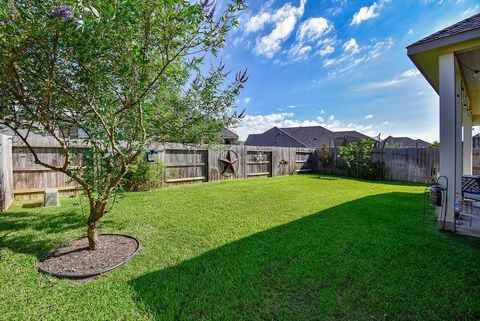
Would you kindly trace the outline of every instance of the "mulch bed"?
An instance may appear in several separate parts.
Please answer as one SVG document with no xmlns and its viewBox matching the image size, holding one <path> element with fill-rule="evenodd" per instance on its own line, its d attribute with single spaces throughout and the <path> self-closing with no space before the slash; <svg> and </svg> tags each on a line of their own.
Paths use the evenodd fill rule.
<svg viewBox="0 0 480 321">
<path fill-rule="evenodd" d="M 99 245 L 97 250 L 91 252 L 88 248 L 88 239 L 85 237 L 73 240 L 49 252 L 44 258 L 40 259 L 39 268 L 40 271 L 57 277 L 78 279 L 89 278 L 109 271 L 124 264 L 129 260 L 138 252 L 139 244 L 137 240 L 129 236 L 113 234 L 101 234 L 99 237 Z"/>
</svg>

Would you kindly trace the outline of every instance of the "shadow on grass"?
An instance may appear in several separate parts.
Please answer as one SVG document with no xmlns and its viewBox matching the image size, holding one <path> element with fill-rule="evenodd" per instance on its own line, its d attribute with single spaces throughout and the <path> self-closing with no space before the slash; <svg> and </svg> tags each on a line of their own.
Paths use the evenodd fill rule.
<svg viewBox="0 0 480 321">
<path fill-rule="evenodd" d="M 228 244 L 170 268 L 149 273 L 130 281 L 141 307 L 157 320 L 431 320 L 476 320 L 480 315 L 480 288 L 477 283 L 480 278 L 480 240 L 441 233 L 435 230 L 433 219 L 423 220 L 422 194 L 409 193 L 390 193 L 366 197 L 333 207 L 296 221 L 261 232 Z"/>
<path fill-rule="evenodd" d="M 31 203 L 26 203 L 22 204 L 22 208 L 30 209 L 33 208 L 38 208 L 42 207 L 43 202 L 33 202 Z"/>
<path fill-rule="evenodd" d="M 51 212 L 46 209 L 41 211 L 15 211 L 0 213 L 0 247 L 9 249 L 15 252 L 20 253 L 30 254 L 38 256 L 50 249 L 53 244 L 57 243 L 56 238 L 60 237 L 60 242 L 65 241 L 61 239 L 61 235 L 66 232 L 77 229 L 87 225 L 82 216 L 74 210 L 66 210 L 58 212 Z"/>
<path fill-rule="evenodd" d="M 68 206 L 55 208 L 42 208 L 40 203 L 36 202 L 32 203 L 25 203 L 17 210 L 10 210 L 6 212 L 0 212 L 0 248 L 7 248 L 17 253 L 29 254 L 39 257 L 49 250 L 75 238 L 86 235 L 87 222 L 86 221 L 88 208 L 85 208 L 85 204 L 79 201 Z M 108 225 L 112 225 L 116 228 L 122 225 L 104 217 L 101 222 L 101 226 Z M 70 232 L 78 230 L 78 233 L 73 234 Z"/>
</svg>

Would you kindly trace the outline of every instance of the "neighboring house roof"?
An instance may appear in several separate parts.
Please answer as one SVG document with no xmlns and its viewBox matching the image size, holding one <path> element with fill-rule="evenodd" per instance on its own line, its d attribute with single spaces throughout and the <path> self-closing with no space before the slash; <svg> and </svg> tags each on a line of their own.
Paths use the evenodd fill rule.
<svg viewBox="0 0 480 321">
<path fill-rule="evenodd" d="M 431 144 L 423 140 L 419 139 L 413 139 L 409 137 L 398 137 L 388 136 L 387 138 L 382 141 L 382 147 L 384 147 L 390 145 L 397 145 L 402 148 L 426 148 L 430 146 Z"/>
<path fill-rule="evenodd" d="M 306 147 L 319 147 L 325 144 L 330 147 L 332 133 L 331 131 L 321 126 L 308 126 L 306 127 L 298 127 L 280 128 L 284 131 L 293 137 L 300 142 Z"/>
<path fill-rule="evenodd" d="M 356 131 L 347 131 L 333 132 L 321 126 L 308 126 L 306 127 L 299 127 L 279 128 L 275 127 L 261 134 L 255 134 L 249 135 L 244 145 L 257 146 L 273 146 L 296 147 L 319 148 L 324 145 L 331 146 L 338 146 L 345 145 L 354 141 L 358 141 L 363 138 L 369 138 L 365 135 Z"/>
<path fill-rule="evenodd" d="M 332 132 L 333 136 L 336 138 L 357 138 L 359 139 L 370 138 L 370 137 L 359 132 L 355 131 L 339 131 L 335 132 Z"/>
<path fill-rule="evenodd" d="M 225 128 L 222 128 L 221 130 L 221 134 L 223 138 L 228 139 L 239 139 L 239 136 L 235 133 L 229 129 Z"/>
<path fill-rule="evenodd" d="M 480 139 L 480 134 L 477 134 L 472 137 L 474 139 Z"/>
<path fill-rule="evenodd" d="M 277 127 L 274 127 L 261 134 L 252 134 L 248 136 L 245 145 L 254 146 L 268 146 L 291 147 L 306 147 L 306 146 L 286 132 L 281 129 Z"/>
<path fill-rule="evenodd" d="M 410 45 L 409 47 L 417 46 L 418 45 L 448 37 L 453 36 L 476 29 L 480 28 L 480 14 L 478 14 L 457 23 L 441 30 L 430 35 Z"/>
</svg>

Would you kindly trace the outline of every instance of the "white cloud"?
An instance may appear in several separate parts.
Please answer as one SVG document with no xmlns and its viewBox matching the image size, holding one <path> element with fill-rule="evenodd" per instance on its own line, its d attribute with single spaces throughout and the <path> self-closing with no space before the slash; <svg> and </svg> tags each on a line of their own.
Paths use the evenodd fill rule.
<svg viewBox="0 0 480 321">
<path fill-rule="evenodd" d="M 405 71 L 401 74 L 392 79 L 373 83 L 371 83 L 366 87 L 371 88 L 377 88 L 393 86 L 404 82 L 408 80 L 409 79 L 417 77 L 421 74 L 420 73 L 419 71 L 415 69 L 410 69 Z"/>
<path fill-rule="evenodd" d="M 320 112 L 320 114 L 325 114 L 325 111 L 322 109 Z"/>
<path fill-rule="evenodd" d="M 243 99 L 243 104 L 246 105 L 250 103 L 251 99 L 250 97 L 247 97 Z"/>
<path fill-rule="evenodd" d="M 378 16 L 379 15 L 378 10 L 380 7 L 376 2 L 371 5 L 372 6 L 366 7 L 361 7 L 359 11 L 354 14 L 350 25 L 358 25 L 364 21 L 371 19 Z"/>
<path fill-rule="evenodd" d="M 334 64 L 339 60 L 336 59 L 328 59 L 324 60 L 324 67 L 326 67 L 330 66 Z"/>
<path fill-rule="evenodd" d="M 256 32 L 262 29 L 266 26 L 266 24 L 270 22 L 272 18 L 271 14 L 267 12 L 261 12 L 261 13 L 250 18 L 245 24 L 245 33 L 251 33 Z"/>
<path fill-rule="evenodd" d="M 288 109 L 294 109 L 298 107 L 295 105 L 290 105 L 286 107 L 290 108 Z"/>
<path fill-rule="evenodd" d="M 333 24 L 329 22 L 326 18 L 320 17 L 308 19 L 301 24 L 296 34 L 296 40 L 295 42 L 288 51 L 288 55 L 293 61 L 306 60 L 312 57 L 311 53 L 313 52 L 316 47 L 325 46 L 321 51 L 325 55 L 334 51 L 333 47 L 326 44 L 330 44 L 334 42 L 334 38 L 323 38 L 325 34 L 329 33 L 333 28 Z M 321 54 L 318 51 L 314 54 Z"/>
<path fill-rule="evenodd" d="M 404 78 L 411 78 L 416 77 L 420 75 L 420 73 L 417 69 L 411 68 L 413 69 L 406 70 L 406 71 L 402 73 L 401 77 Z"/>
<path fill-rule="evenodd" d="M 410 28 L 407 33 L 408 35 L 412 35 L 414 32 L 415 31 L 411 28 Z"/>
<path fill-rule="evenodd" d="M 264 115 L 246 115 L 239 127 L 235 129 L 241 140 L 245 140 L 249 134 L 256 134 L 261 133 L 275 126 L 278 127 L 288 127 L 311 126 L 322 126 L 330 130 L 335 131 L 356 130 L 370 136 L 375 135 L 374 129 L 372 125 L 366 125 L 340 121 L 335 119 L 334 115 L 331 115 L 326 122 L 323 117 L 319 116 L 315 119 L 311 120 L 300 120 L 295 118 L 295 114 L 291 112 L 285 112 L 281 113 L 276 113 Z"/>
<path fill-rule="evenodd" d="M 355 38 L 351 38 L 351 39 L 344 43 L 343 47 L 345 52 L 346 53 L 351 54 L 355 54 L 359 52 L 360 50 L 360 48 Z"/>
<path fill-rule="evenodd" d="M 342 68 L 338 68 L 333 72 L 329 72 L 329 77 L 333 77 L 342 74 L 356 66 L 378 57 L 385 51 L 389 49 L 393 46 L 393 41 L 390 37 L 382 41 L 375 39 L 371 40 L 373 44 L 363 46 L 360 46 L 354 38 L 352 38 L 343 44 L 343 53 L 339 57 L 327 59 L 324 60 L 324 67 L 335 65 L 344 64 Z M 364 53 L 361 55 L 358 53 Z"/>
<path fill-rule="evenodd" d="M 476 5 L 472 7 L 470 7 L 463 12 L 462 15 L 465 16 L 469 16 L 473 15 L 479 11 L 480 7 L 480 5 L 476 4 L 478 5 Z"/>
<path fill-rule="evenodd" d="M 297 39 L 301 41 L 313 41 L 318 39 L 322 37 L 333 29 L 333 25 L 325 18 L 321 17 L 312 18 L 308 19 L 301 24 L 297 32 Z"/>
<path fill-rule="evenodd" d="M 291 47 L 288 53 L 289 53 L 289 57 L 296 61 L 308 58 L 308 54 L 312 51 L 312 47 L 308 45 L 304 45 L 301 43 L 297 43 Z"/>
<path fill-rule="evenodd" d="M 385 121 L 381 124 L 385 125 L 389 125 L 391 123 L 389 121 Z"/>
<path fill-rule="evenodd" d="M 335 48 L 332 46 L 329 45 L 327 46 L 322 49 L 318 51 L 318 53 L 320 56 L 324 56 L 332 53 L 335 52 Z"/>
<path fill-rule="evenodd" d="M 367 120 L 374 118 L 374 115 L 370 114 L 368 116 L 367 114 L 364 118 Z"/>
<path fill-rule="evenodd" d="M 273 30 L 268 34 L 257 39 L 255 49 L 255 53 L 258 55 L 262 55 L 271 58 L 281 49 L 281 44 L 290 36 L 294 29 L 299 18 L 303 16 L 305 7 L 306 0 L 300 0 L 300 4 L 299 7 L 294 7 L 289 3 L 286 4 L 273 13 L 263 12 L 259 15 L 254 16 L 247 22 L 248 30 L 252 32 L 257 31 L 269 24 L 274 24 Z"/>
</svg>

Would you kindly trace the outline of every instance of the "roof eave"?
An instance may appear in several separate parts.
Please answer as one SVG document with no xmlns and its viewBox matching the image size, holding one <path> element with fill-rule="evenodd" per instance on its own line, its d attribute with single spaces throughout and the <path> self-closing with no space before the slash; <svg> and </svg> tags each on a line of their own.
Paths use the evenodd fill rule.
<svg viewBox="0 0 480 321">
<path fill-rule="evenodd" d="M 422 66 L 423 65 L 419 64 L 415 58 L 415 56 L 413 55 L 408 54 L 409 57 L 416 67 L 427 81 L 430 84 L 437 94 L 439 94 L 439 88 L 438 84 L 435 83 L 430 76 L 425 70 Z"/>
<path fill-rule="evenodd" d="M 407 47 L 408 56 L 414 55 L 418 53 L 432 50 L 460 43 L 466 41 L 472 40 L 479 37 L 480 28 L 476 28 L 467 31 L 433 40 L 425 42 L 417 42 L 408 46 Z"/>
<path fill-rule="evenodd" d="M 426 54 L 430 54 L 437 59 L 441 55 L 450 52 L 457 52 L 471 48 L 476 45 L 480 45 L 480 28 L 476 28 L 464 32 L 453 35 L 440 38 L 425 42 L 418 42 L 406 47 L 408 56 L 417 68 L 437 93 L 439 93 L 439 84 L 434 81 L 432 75 L 426 71 L 424 67 L 416 58 Z"/>
</svg>

